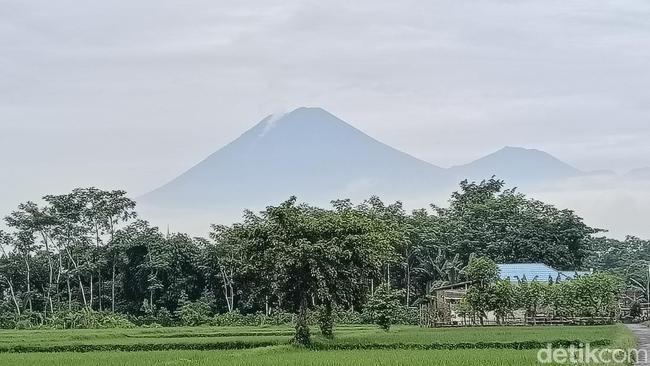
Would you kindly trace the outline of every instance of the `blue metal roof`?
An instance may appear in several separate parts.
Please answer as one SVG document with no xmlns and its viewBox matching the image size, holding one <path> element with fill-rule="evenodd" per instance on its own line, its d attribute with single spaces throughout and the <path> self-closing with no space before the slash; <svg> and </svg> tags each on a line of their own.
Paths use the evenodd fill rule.
<svg viewBox="0 0 650 366">
<path fill-rule="evenodd" d="M 515 264 L 498 264 L 500 272 L 500 278 L 504 280 L 509 280 L 512 282 L 518 282 L 524 280 L 524 279 L 528 281 L 547 282 L 553 281 L 554 282 L 573 279 L 578 274 L 583 274 L 572 271 L 559 271 L 542 263 L 519 263 Z"/>
</svg>

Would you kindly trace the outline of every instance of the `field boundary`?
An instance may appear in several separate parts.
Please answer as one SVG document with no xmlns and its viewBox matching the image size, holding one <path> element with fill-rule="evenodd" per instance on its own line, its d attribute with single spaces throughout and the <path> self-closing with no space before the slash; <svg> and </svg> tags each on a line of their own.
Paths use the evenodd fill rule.
<svg viewBox="0 0 650 366">
<path fill-rule="evenodd" d="M 593 347 L 605 347 L 612 344 L 612 340 L 603 339 L 589 342 L 578 340 L 562 340 L 540 341 L 504 342 L 443 343 L 431 343 L 427 344 L 407 343 L 375 344 L 371 343 L 365 344 L 315 344 L 310 347 L 316 350 L 372 350 L 389 349 L 420 350 L 445 350 L 468 349 L 508 349 L 521 350 L 540 349 L 550 346 L 560 348 L 566 348 L 571 347 L 582 348 L 587 342 Z"/>
<path fill-rule="evenodd" d="M 18 345 L 7 347 L 0 347 L 0 353 L 52 353 L 69 352 L 80 353 L 110 351 L 133 352 L 152 351 L 191 350 L 201 351 L 216 350 L 235 350 L 250 349 L 282 345 L 287 345 L 289 342 L 267 341 L 247 341 L 245 342 L 196 343 L 153 343 L 131 344 L 99 344 L 77 345 L 58 345 L 42 346 Z M 431 343 L 427 344 L 407 343 L 396 343 L 386 344 L 378 343 L 356 344 L 337 344 L 315 343 L 308 348 L 315 351 L 346 350 L 446 350 L 469 349 L 507 349 L 522 350 L 541 349 L 549 346 L 559 348 L 577 347 L 581 349 L 587 342 L 593 347 L 605 347 L 611 345 L 612 341 L 603 339 L 589 342 L 578 340 L 527 341 L 519 342 L 487 342 L 465 343 Z"/>
<path fill-rule="evenodd" d="M 134 334 L 133 335 L 127 334 L 123 335 L 127 338 L 139 339 L 152 338 L 212 338 L 235 337 L 251 337 L 274 336 L 286 336 L 291 337 L 296 331 L 287 331 L 254 332 L 235 332 L 229 333 L 225 332 L 219 333 L 156 333 Z"/>
</svg>

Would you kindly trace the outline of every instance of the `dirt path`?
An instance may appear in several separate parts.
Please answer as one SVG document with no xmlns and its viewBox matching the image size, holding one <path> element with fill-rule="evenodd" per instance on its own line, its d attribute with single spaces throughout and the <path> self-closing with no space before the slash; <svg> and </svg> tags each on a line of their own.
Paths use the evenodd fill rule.
<svg viewBox="0 0 650 366">
<path fill-rule="evenodd" d="M 650 328 L 646 326 L 639 324 L 628 324 L 627 327 L 634 333 L 638 340 L 638 350 L 645 350 L 646 354 L 650 355 Z M 638 365 L 650 365 L 650 360 L 641 360 L 635 364 Z"/>
</svg>

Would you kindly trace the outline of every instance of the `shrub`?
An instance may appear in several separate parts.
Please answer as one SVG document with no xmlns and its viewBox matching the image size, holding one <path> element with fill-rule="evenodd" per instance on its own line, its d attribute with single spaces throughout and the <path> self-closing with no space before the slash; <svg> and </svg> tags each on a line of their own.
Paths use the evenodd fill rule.
<svg viewBox="0 0 650 366">
<path fill-rule="evenodd" d="M 87 309 L 77 311 L 69 311 L 57 312 L 47 319 L 46 326 L 57 329 L 93 329 L 116 328 L 132 328 L 136 326 L 125 316 L 119 313 L 97 312 Z"/>
<path fill-rule="evenodd" d="M 397 315 L 401 307 L 399 301 L 400 293 L 391 289 L 387 284 L 382 284 L 370 298 L 367 304 L 367 310 L 372 321 L 386 331 L 389 331 L 391 324 L 394 324 L 397 319 L 396 315 Z"/>
<path fill-rule="evenodd" d="M 333 308 L 331 303 L 326 303 L 318 308 L 318 323 L 321 330 L 322 335 L 327 338 L 333 338 L 333 331 L 334 321 Z"/>
<path fill-rule="evenodd" d="M 195 326 L 207 324 L 210 322 L 210 306 L 207 304 L 200 301 L 194 302 L 187 302 L 181 306 L 178 312 L 178 316 L 180 321 L 182 325 L 191 326 Z"/>
</svg>

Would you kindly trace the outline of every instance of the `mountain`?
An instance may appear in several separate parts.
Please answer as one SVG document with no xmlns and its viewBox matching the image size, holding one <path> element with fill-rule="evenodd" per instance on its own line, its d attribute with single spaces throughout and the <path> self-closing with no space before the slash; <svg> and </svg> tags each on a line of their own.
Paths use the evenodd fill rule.
<svg viewBox="0 0 650 366">
<path fill-rule="evenodd" d="M 375 194 L 387 198 L 404 198 L 451 183 L 446 170 L 408 155 L 372 138 L 321 108 L 300 108 L 280 116 L 269 116 L 229 144 L 214 153 L 175 179 L 138 199 L 145 205 L 166 208 L 205 208 L 234 207 L 238 209 L 277 202 L 295 194 L 302 200 L 315 203 L 326 203 L 333 199 L 344 198 L 363 199 Z"/>
<path fill-rule="evenodd" d="M 449 168 L 449 173 L 458 180 L 466 179 L 473 180 L 480 180 L 495 175 L 500 179 L 504 179 L 508 185 L 531 185 L 583 175 L 581 171 L 567 164 L 547 153 L 539 150 L 516 147 L 506 147 L 500 150 L 467 164 Z"/>
<path fill-rule="evenodd" d="M 199 211 L 212 213 L 239 212 L 245 208 L 262 208 L 267 204 L 277 203 L 293 195 L 306 202 L 323 205 L 334 199 L 350 198 L 357 202 L 376 194 L 386 200 L 417 201 L 421 203 L 438 202 L 449 194 L 462 179 L 481 180 L 495 175 L 511 186 L 527 186 L 580 175 L 580 171 L 542 151 L 512 147 L 507 147 L 468 164 L 444 169 L 397 150 L 374 139 L 321 108 L 306 108 L 302 107 L 286 114 L 267 117 L 236 139 L 170 182 L 138 199 L 139 204 L 150 212 L 154 208 L 176 216 L 181 211 L 187 218 Z"/>
</svg>

